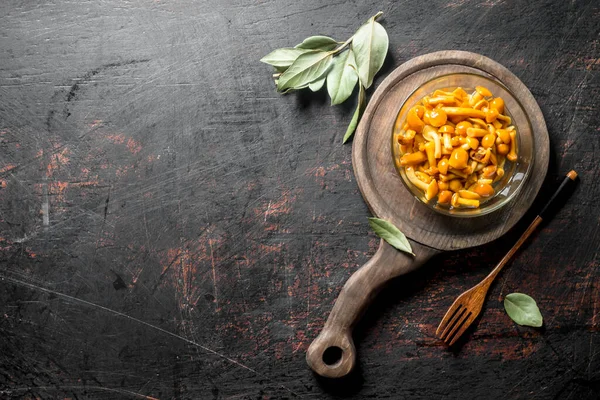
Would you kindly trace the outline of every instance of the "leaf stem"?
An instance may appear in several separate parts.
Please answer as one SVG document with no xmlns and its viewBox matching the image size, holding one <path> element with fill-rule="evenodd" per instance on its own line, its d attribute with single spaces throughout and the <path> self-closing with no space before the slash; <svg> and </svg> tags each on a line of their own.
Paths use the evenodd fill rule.
<svg viewBox="0 0 600 400">
<path fill-rule="evenodd" d="M 335 49 L 331 52 L 333 56 L 334 55 L 338 54 L 349 45 L 354 37 L 354 35 L 351 37 L 345 42 L 340 46 Z"/>
</svg>

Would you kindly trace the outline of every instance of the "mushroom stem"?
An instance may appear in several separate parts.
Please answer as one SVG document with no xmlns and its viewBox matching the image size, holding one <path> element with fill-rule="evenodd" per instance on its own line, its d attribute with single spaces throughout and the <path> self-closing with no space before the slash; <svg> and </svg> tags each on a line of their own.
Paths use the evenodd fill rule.
<svg viewBox="0 0 600 400">
<path fill-rule="evenodd" d="M 506 157 L 508 160 L 513 161 L 513 162 L 517 160 L 516 145 L 516 133 L 515 131 L 511 131 L 509 132 L 511 140 L 510 150 Z"/>
<path fill-rule="evenodd" d="M 461 208 L 478 208 L 480 203 L 479 200 L 473 199 L 467 199 L 460 197 L 458 193 L 455 193 L 452 197 L 451 203 L 452 207 Z"/>
<path fill-rule="evenodd" d="M 442 107 L 441 109 L 449 116 L 462 116 L 478 118 L 485 118 L 485 114 L 483 111 L 470 108 L 462 107 Z"/>
<path fill-rule="evenodd" d="M 421 190 L 423 191 L 427 191 L 429 185 L 422 181 L 417 178 L 414 171 L 413 167 L 407 167 L 406 170 L 406 174 L 410 182 Z"/>
</svg>

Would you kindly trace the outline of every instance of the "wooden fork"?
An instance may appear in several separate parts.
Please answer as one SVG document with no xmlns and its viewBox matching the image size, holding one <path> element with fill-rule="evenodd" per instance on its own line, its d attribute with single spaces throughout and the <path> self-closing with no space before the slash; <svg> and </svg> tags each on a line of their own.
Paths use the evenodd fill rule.
<svg viewBox="0 0 600 400">
<path fill-rule="evenodd" d="M 576 179 L 577 173 L 572 170 L 567 175 L 555 193 L 540 213 L 534 220 L 516 243 L 499 263 L 485 279 L 477 285 L 460 295 L 451 306 L 445 315 L 437 329 L 436 336 L 448 344 L 452 346 L 474 321 L 480 313 L 490 285 L 502 269 L 508 262 L 520 247 L 548 214 L 555 200 L 559 194 Z"/>
</svg>

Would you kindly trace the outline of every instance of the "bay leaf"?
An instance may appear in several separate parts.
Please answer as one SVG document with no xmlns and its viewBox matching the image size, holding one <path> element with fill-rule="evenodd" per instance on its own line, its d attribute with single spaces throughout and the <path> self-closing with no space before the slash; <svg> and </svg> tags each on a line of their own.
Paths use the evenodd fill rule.
<svg viewBox="0 0 600 400">
<path fill-rule="evenodd" d="M 343 144 L 345 144 L 353 135 L 357 127 L 358 123 L 366 105 L 366 96 L 364 87 L 359 82 L 359 93 L 357 106 L 343 139 Z"/>
<path fill-rule="evenodd" d="M 314 50 L 299 48 L 281 48 L 273 51 L 259 60 L 262 62 L 274 66 L 279 72 L 283 72 L 282 69 L 286 70 L 285 69 L 291 65 L 301 55 Z"/>
<path fill-rule="evenodd" d="M 378 218 L 369 218 L 369 224 L 378 236 L 397 249 L 404 252 L 414 255 L 411 246 L 406 237 L 396 226 L 389 222 Z"/>
<path fill-rule="evenodd" d="M 330 52 L 315 51 L 313 50 L 299 56 L 296 60 L 279 78 L 277 86 L 278 91 L 283 91 L 290 88 L 298 88 L 317 80 L 327 73 L 331 65 L 333 56 Z"/>
<path fill-rule="evenodd" d="M 335 49 L 339 44 L 335 39 L 325 36 L 321 36 L 312 36 L 307 38 L 301 43 L 295 46 L 295 48 L 304 49 L 316 49 L 324 51 L 329 51 Z"/>
<path fill-rule="evenodd" d="M 356 67 L 355 57 L 351 49 L 348 49 L 334 58 L 333 65 L 327 76 L 327 88 L 331 101 L 331 105 L 336 105 L 345 101 L 351 95 L 358 80 L 358 76 L 355 69 Z"/>
<path fill-rule="evenodd" d="M 317 80 L 310 83 L 308 85 L 311 91 L 316 92 L 320 90 L 323 86 L 327 78 L 327 76 L 325 75 L 321 78 L 317 79 Z"/>
<path fill-rule="evenodd" d="M 505 296 L 504 305 L 505 309 L 510 318 L 515 322 L 520 325 L 535 327 L 541 327 L 543 324 L 543 318 L 537 305 L 535 300 L 526 294 L 518 293 L 512 293 Z"/>
<path fill-rule="evenodd" d="M 380 14 L 378 14 L 370 18 L 367 23 L 358 29 L 353 38 L 351 46 L 355 56 L 358 69 L 358 75 L 365 88 L 369 88 L 372 84 L 375 74 L 379 71 L 383 64 L 388 50 L 389 43 L 389 39 L 385 28 L 375 20 Z"/>
</svg>

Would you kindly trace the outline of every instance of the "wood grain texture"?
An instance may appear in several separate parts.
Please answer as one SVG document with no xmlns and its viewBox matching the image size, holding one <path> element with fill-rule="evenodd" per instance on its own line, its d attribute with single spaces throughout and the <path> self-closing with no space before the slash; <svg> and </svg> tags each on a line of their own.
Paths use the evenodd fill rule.
<svg viewBox="0 0 600 400">
<path fill-rule="evenodd" d="M 0 398 L 158 399 L 228 399 L 334 398 L 427 399 L 436 398 L 595 399 L 599 383 L 600 215 L 599 103 L 600 94 L 599 7 L 596 1 L 494 1 L 368 2 L 175 0 L 165 1 L 41 1 L 7 0 L 0 2 Z M 330 107 L 325 92 L 276 95 L 269 68 L 257 61 L 275 48 L 294 45 L 310 35 L 325 34 L 343 41 L 380 8 L 390 40 L 390 53 L 372 88 L 376 89 L 394 68 L 418 55 L 453 48 L 482 54 L 509 68 L 531 91 L 545 116 L 550 138 L 550 166 L 546 180 L 528 214 L 506 235 L 490 244 L 433 257 L 423 268 L 393 282 L 382 291 L 353 332 L 359 361 L 353 374 L 342 382 L 316 378 L 306 365 L 305 354 L 312 338 L 317 336 L 346 280 L 375 254 L 379 241 L 367 226 L 369 213 L 354 178 L 350 146 L 340 145 L 356 104 Z M 493 285 L 481 318 L 455 352 L 434 337 L 436 326 L 456 296 L 481 280 L 512 246 L 570 168 L 580 172 L 581 183 L 559 212 L 540 226 Z M 517 326 L 503 313 L 502 298 L 515 290 L 535 297 L 546 322 L 542 331 Z"/>
</svg>

